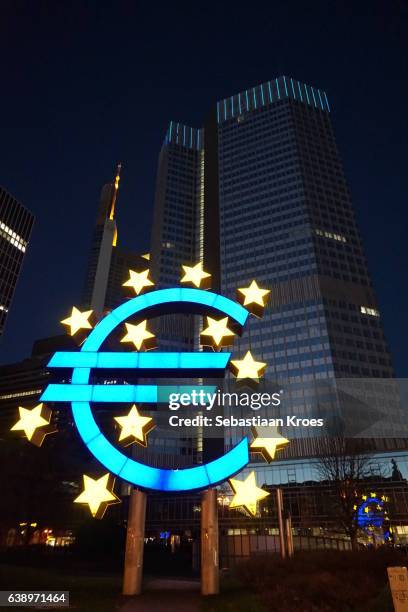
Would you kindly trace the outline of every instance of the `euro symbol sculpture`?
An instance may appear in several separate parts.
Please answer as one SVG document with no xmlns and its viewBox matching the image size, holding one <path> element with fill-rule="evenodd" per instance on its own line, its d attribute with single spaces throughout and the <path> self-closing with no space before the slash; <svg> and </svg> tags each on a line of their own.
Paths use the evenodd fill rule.
<svg viewBox="0 0 408 612">
<path fill-rule="evenodd" d="M 164 352 L 145 353 L 105 352 L 99 350 L 103 343 L 118 326 L 131 316 L 155 316 L 177 312 L 228 316 L 237 330 L 241 331 L 247 320 L 249 312 L 243 306 L 221 295 L 200 289 L 180 288 L 163 289 L 140 295 L 124 303 L 105 316 L 90 333 L 78 352 L 56 352 L 48 363 L 49 368 L 73 368 L 71 384 L 49 384 L 40 398 L 42 402 L 71 402 L 74 421 L 80 436 L 94 457 L 113 474 L 139 487 L 162 491 L 192 491 L 206 488 L 224 481 L 243 469 L 249 462 L 248 440 L 245 436 L 235 447 L 214 461 L 188 468 L 178 469 L 162 469 L 147 465 L 127 456 L 107 439 L 100 429 L 93 415 L 91 403 L 131 403 L 136 402 L 156 404 L 159 400 L 157 385 L 96 385 L 88 384 L 92 368 L 109 369 L 131 369 L 139 371 L 141 377 L 171 375 L 178 378 L 195 373 L 196 377 L 210 376 L 223 376 L 231 356 L 228 352 L 201 353 L 187 352 L 176 353 Z"/>
</svg>

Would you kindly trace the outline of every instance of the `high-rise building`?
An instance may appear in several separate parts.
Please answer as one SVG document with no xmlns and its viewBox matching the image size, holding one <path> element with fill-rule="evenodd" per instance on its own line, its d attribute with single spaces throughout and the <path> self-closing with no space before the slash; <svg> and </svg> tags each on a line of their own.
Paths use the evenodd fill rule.
<svg viewBox="0 0 408 612">
<path fill-rule="evenodd" d="M 200 212 L 203 208 L 204 203 L 202 198 L 204 169 L 203 130 L 171 122 L 169 130 L 159 156 L 157 175 L 153 223 L 152 225 L 150 271 L 158 289 L 178 285 L 183 264 L 200 259 Z M 192 351 L 197 345 L 197 323 L 191 314 L 169 314 L 154 323 L 160 350 L 169 351 Z M 180 440 L 177 435 L 172 436 L 170 431 L 163 436 L 153 431 L 148 445 L 152 452 L 151 461 L 157 462 L 157 458 L 165 455 L 167 464 L 187 462 L 197 462 L 201 460 L 201 441 L 186 439 Z M 176 383 L 173 379 L 169 384 Z M 167 384 L 162 379 L 161 384 Z"/>
<path fill-rule="evenodd" d="M 182 265 L 202 258 L 202 243 L 200 239 L 200 211 L 204 210 L 203 189 L 204 167 L 203 129 L 195 129 L 176 123 L 171 122 L 165 141 L 159 156 L 151 244 L 151 272 L 160 288 L 175 286 L 179 283 Z M 169 317 L 160 322 L 159 334 L 162 348 L 169 350 L 191 350 L 194 346 L 194 326 L 192 317 L 188 315 Z"/>
<path fill-rule="evenodd" d="M 34 406 L 39 403 L 39 399 L 50 380 L 50 373 L 45 367 L 56 350 L 74 350 L 77 346 L 75 341 L 70 335 L 62 335 L 34 341 L 31 356 L 19 362 L 0 366 L 0 425 L 1 437 L 5 435 L 16 421 L 19 406 Z M 68 410 L 61 410 L 57 407 L 53 412 L 53 420 L 55 424 L 62 418 L 66 421 L 70 418 Z"/>
<path fill-rule="evenodd" d="M 242 355 L 249 349 L 267 363 L 269 380 L 285 381 L 289 387 L 282 410 L 301 417 L 324 416 L 328 424 L 347 421 L 354 433 L 376 436 L 398 435 L 402 417 L 393 383 L 383 385 L 390 390 L 386 407 L 381 393 L 366 394 L 364 398 L 370 405 L 357 411 L 351 410 L 342 380 L 353 378 L 392 378 L 393 370 L 385 339 L 379 310 L 370 279 L 342 162 L 337 147 L 330 117 L 331 111 L 326 92 L 284 76 L 262 84 L 218 102 L 205 127 L 205 206 L 213 222 L 204 228 L 204 243 L 214 224 L 219 226 L 219 247 L 215 254 L 211 247 L 207 268 L 213 266 L 220 271 L 220 287 L 223 294 L 234 298 L 237 287 L 246 287 L 253 278 L 271 291 L 270 304 L 262 319 L 251 318 L 249 331 L 233 346 Z M 311 431 L 292 431 L 291 436 L 316 435 Z M 385 410 L 386 418 L 379 418 L 378 410 Z M 310 447 L 306 445 L 303 452 L 310 455 Z"/>
<path fill-rule="evenodd" d="M 0 186 L 0 335 L 3 333 L 7 317 L 11 304 L 29 241 L 34 221 L 34 215 L 4 189 Z"/>
<path fill-rule="evenodd" d="M 202 261 L 205 269 L 212 274 L 213 288 L 234 299 L 238 287 L 247 287 L 254 278 L 262 286 L 271 290 L 270 302 L 262 319 L 251 318 L 243 336 L 234 341 L 233 354 L 243 356 L 249 348 L 256 358 L 268 364 L 268 382 L 287 385 L 282 412 L 303 417 L 323 416 L 330 427 L 346 426 L 348 433 L 370 437 L 398 437 L 403 419 L 393 378 L 393 370 L 385 339 L 379 310 L 370 279 L 348 187 L 333 131 L 328 98 L 325 91 L 283 76 L 219 101 L 200 130 L 171 121 L 160 154 L 151 253 L 152 272 L 159 285 L 179 284 L 181 265 Z M 194 346 L 198 330 L 192 325 L 180 333 L 181 318 L 163 330 L 168 341 Z M 382 393 L 366 391 L 357 411 L 355 398 L 349 396 L 351 378 L 383 381 Z M 291 435 L 301 438 L 286 453 L 293 456 L 310 456 L 312 449 L 304 437 L 317 435 L 302 428 L 297 432 L 292 429 Z M 232 437 L 225 444 L 234 444 Z"/>
<path fill-rule="evenodd" d="M 148 266 L 147 257 L 123 250 L 117 246 L 117 229 L 115 217 L 115 210 L 120 174 L 120 165 L 118 165 L 114 182 L 105 185 L 102 190 L 97 219 L 92 242 L 83 298 L 83 306 L 94 309 L 100 315 L 106 309 L 111 309 L 123 302 L 124 295 L 123 283 L 129 278 L 129 269 L 141 270 Z M 49 381 L 49 372 L 45 369 L 50 357 L 56 350 L 72 349 L 77 346 L 76 340 L 67 334 L 36 340 L 31 356 L 17 363 L 3 365 L 0 369 L 0 421 L 10 421 L 19 405 L 30 405 L 36 403 Z M 10 196 L 0 189 L 0 256 L 1 275 L 0 294 L 0 322 L 3 313 L 2 304 L 10 304 L 1 296 L 6 295 L 9 286 L 17 281 L 17 275 L 27 246 L 33 220 L 32 215 Z M 10 279 L 4 272 L 10 271 Z M 56 410 L 58 418 L 61 411 Z"/>
<path fill-rule="evenodd" d="M 269 409 L 262 416 L 324 417 L 324 433 L 365 439 L 363 448 L 373 455 L 366 481 L 392 497 L 396 524 L 405 525 L 408 471 L 407 439 L 405 423 L 378 305 L 370 279 L 345 175 L 333 132 L 329 101 L 326 92 L 288 77 L 282 76 L 217 102 L 200 129 L 171 121 L 159 157 L 151 248 L 151 273 L 158 287 L 178 286 L 183 266 L 202 262 L 204 269 L 212 275 L 212 288 L 235 300 L 238 287 L 247 287 L 253 279 L 272 292 L 263 318 L 250 317 L 242 337 L 233 339 L 233 358 L 242 358 L 249 348 L 255 359 L 267 363 L 267 371 L 257 390 L 284 390 L 281 408 Z M 251 462 L 240 477 L 254 469 L 258 485 L 272 492 L 277 484 L 284 490 L 284 507 L 291 512 L 295 529 L 309 528 L 315 537 L 323 529 L 338 529 L 338 525 L 325 514 L 323 497 L 334 494 L 329 483 L 324 490 L 319 473 L 319 432 L 310 427 L 281 431 L 290 441 L 269 466 L 258 454 L 251 454 Z M 251 554 L 253 546 L 258 552 L 270 550 L 264 534 L 273 534 L 276 524 L 273 505 L 261 508 L 254 522 L 241 514 L 237 516 L 228 510 L 228 487 L 219 489 L 220 525 L 220 557 L 227 568 L 230 559 Z M 152 534 L 163 529 L 182 534 L 197 527 L 197 499 L 194 495 L 172 498 L 163 494 L 151 496 L 147 524 Z M 199 343 L 201 321 L 185 314 L 166 316 L 158 324 L 159 346 L 162 350 L 203 350 Z M 222 453 L 216 439 L 207 440 L 199 430 L 195 440 L 187 440 L 173 451 L 188 454 L 191 463 Z M 223 444 L 227 450 L 250 431 L 224 430 Z M 235 380 L 229 373 L 223 384 L 236 391 Z M 223 409 L 230 415 L 241 416 L 237 407 Z M 401 479 L 395 483 L 395 459 L 399 467 Z"/>
<path fill-rule="evenodd" d="M 115 213 L 120 178 L 121 164 L 118 164 L 114 181 L 103 186 L 101 194 L 97 217 L 92 239 L 91 247 L 82 299 L 82 307 L 91 309 L 99 316 L 107 309 L 112 309 L 121 303 L 123 296 L 123 283 L 127 280 L 129 269 L 140 269 L 143 265 L 143 260 L 139 254 L 125 250 L 118 246 L 118 234 Z"/>
</svg>

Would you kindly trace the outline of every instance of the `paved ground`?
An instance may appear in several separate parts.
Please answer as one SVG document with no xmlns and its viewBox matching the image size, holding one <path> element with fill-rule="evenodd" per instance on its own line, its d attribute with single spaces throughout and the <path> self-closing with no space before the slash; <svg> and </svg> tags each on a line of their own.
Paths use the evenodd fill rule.
<svg viewBox="0 0 408 612">
<path fill-rule="evenodd" d="M 143 594 L 139 596 L 130 598 L 122 604 L 120 608 L 121 612 L 198 612 L 200 609 L 200 583 L 197 581 L 193 581 L 173 579 L 148 579 L 145 581 Z"/>
</svg>

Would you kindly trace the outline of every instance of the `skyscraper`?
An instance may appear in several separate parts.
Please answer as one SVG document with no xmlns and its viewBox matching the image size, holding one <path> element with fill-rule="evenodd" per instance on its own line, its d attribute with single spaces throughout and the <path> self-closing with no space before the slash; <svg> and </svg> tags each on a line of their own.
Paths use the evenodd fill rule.
<svg viewBox="0 0 408 612">
<path fill-rule="evenodd" d="M 129 269 L 143 269 L 147 267 L 147 261 L 137 254 L 123 249 L 117 246 L 117 230 L 115 212 L 120 173 L 120 165 L 118 165 L 115 180 L 103 187 L 92 241 L 83 294 L 83 308 L 94 309 L 99 316 L 106 309 L 112 309 L 123 301 L 124 295 L 123 283 L 129 278 Z M 77 346 L 75 339 L 68 335 L 60 335 L 38 340 L 34 343 L 31 356 L 20 362 L 4 365 L 0 371 L 0 421 L 9 420 L 19 405 L 29 405 L 37 402 L 49 380 L 49 373 L 46 369 L 46 365 L 55 350 L 71 349 Z M 0 256 L 3 249 L 9 258 L 0 259 L 2 275 L 0 279 L 0 290 L 7 289 L 7 276 L 2 274 L 9 261 L 17 261 L 21 264 L 27 244 L 33 218 L 28 211 L 9 196 L 7 200 L 2 200 L 2 192 L 0 192 L 1 215 L 0 238 Z M 54 410 L 54 421 L 60 419 L 61 415 L 67 420 L 67 411 Z M 6 302 L 0 301 L 0 322 L 3 312 L 1 305 Z M 4 202 L 9 204 L 8 209 L 3 208 Z M 9 215 L 3 214 L 4 209 Z M 15 273 L 16 281 L 18 269 Z"/>
<path fill-rule="evenodd" d="M 14 293 L 29 241 L 34 221 L 34 215 L 4 189 L 0 186 L 0 335 L 3 333 L 7 317 L 12 301 Z"/>
<path fill-rule="evenodd" d="M 203 183 L 204 171 L 203 130 L 191 128 L 171 121 L 169 130 L 159 156 L 151 240 L 151 259 L 150 264 L 151 274 L 158 288 L 170 287 L 179 284 L 181 265 L 200 258 L 200 212 L 203 208 Z M 197 324 L 192 315 L 181 314 L 179 315 L 168 315 L 155 322 L 155 332 L 158 338 L 160 350 L 175 351 L 192 351 L 197 344 Z M 168 465 L 173 461 L 177 464 L 184 460 L 196 462 L 201 460 L 201 441 L 193 440 L 180 440 L 176 434 L 173 438 L 168 431 L 164 437 L 153 433 L 149 446 L 157 453 L 165 454 Z M 155 461 L 154 455 L 151 459 Z"/>
<path fill-rule="evenodd" d="M 206 175 L 211 181 L 211 172 L 218 177 L 218 192 L 213 194 L 214 215 L 220 220 L 219 250 L 222 292 L 232 297 L 238 287 L 255 277 L 271 290 L 271 306 L 262 320 L 252 320 L 251 346 L 262 353 L 269 366 L 269 371 L 294 383 L 332 377 L 391 377 L 392 368 L 384 337 L 379 311 L 370 280 L 348 188 L 330 120 L 330 109 L 326 93 L 291 78 L 281 77 L 220 101 L 206 131 L 205 158 L 215 160 Z M 249 341 L 243 339 L 240 348 L 245 351 Z"/>
<path fill-rule="evenodd" d="M 352 204 L 330 117 L 331 111 L 326 93 L 316 88 L 283 76 L 220 101 L 206 125 L 205 134 L 206 186 L 205 206 L 211 207 L 209 230 L 217 223 L 219 228 L 219 248 L 215 256 L 213 248 L 206 267 L 215 266 L 220 272 L 220 287 L 224 294 L 234 298 L 236 287 L 246 287 L 253 278 L 271 291 L 270 304 L 262 320 L 251 318 L 249 331 L 235 344 L 234 349 L 242 354 L 249 348 L 268 365 L 268 378 L 286 382 L 289 387 L 283 407 L 284 412 L 304 417 L 323 416 L 330 425 L 346 420 L 352 433 L 376 437 L 398 435 L 402 418 L 393 384 L 382 383 L 389 391 L 385 406 L 382 393 L 366 394 L 358 411 L 352 408 L 346 390 L 351 388 L 351 383 L 341 384 L 344 378 L 392 378 L 393 372 L 377 303 L 370 279 Z M 289 452 L 309 455 L 310 446 L 297 443 Z M 291 436 L 314 436 L 315 432 L 291 429 Z M 204 245 L 206 241 L 206 223 L 204 229 Z"/>
<path fill-rule="evenodd" d="M 271 292 L 263 318 L 251 316 L 241 338 L 236 337 L 232 347 L 233 359 L 242 358 L 249 348 L 255 359 L 267 363 L 266 375 L 260 380 L 258 391 L 283 390 L 281 407 L 266 409 L 262 416 L 324 417 L 324 431 L 303 427 L 281 430 L 291 440 L 270 465 L 257 453 L 251 453 L 251 463 L 239 474 L 241 479 L 254 469 L 257 483 L 272 493 L 275 486 L 283 487 L 285 509 L 290 511 L 295 529 L 311 528 L 315 536 L 323 529 L 338 529 L 338 525 L 323 511 L 327 496 L 334 495 L 329 483 L 323 491 L 319 467 L 319 436 L 333 433 L 364 439 L 364 448 L 373 454 L 367 481 L 390 494 L 399 520 L 404 522 L 405 480 L 395 485 L 391 467 L 396 459 L 403 478 L 408 479 L 406 419 L 402 411 L 379 310 L 371 282 L 345 175 L 333 132 L 329 99 L 324 91 L 283 75 L 218 102 L 198 129 L 171 121 L 159 157 L 151 248 L 151 274 L 157 286 L 179 286 L 183 266 L 202 262 L 204 269 L 211 274 L 212 288 L 235 300 L 237 288 L 248 287 L 253 279 Z M 228 510 L 228 488 L 219 488 L 220 530 L 220 557 L 225 568 L 236 557 L 256 551 L 276 550 L 273 494 L 269 497 L 271 508 L 261 507 L 255 520 L 238 517 Z M 172 499 L 161 494 L 150 501 L 149 529 L 182 533 L 185 528 L 196 529 L 195 497 Z M 202 350 L 199 340 L 202 322 L 186 314 L 166 316 L 158 324 L 159 346 L 162 350 Z M 191 463 L 222 455 L 217 439 L 206 439 L 199 430 L 196 439 L 186 440 L 172 452 L 187 455 Z M 236 428 L 224 429 L 223 446 L 228 449 L 250 431 Z M 234 377 L 228 373 L 223 384 L 230 390 L 237 391 Z M 225 416 L 241 416 L 236 406 L 224 408 Z"/>
<path fill-rule="evenodd" d="M 151 244 L 151 272 L 160 288 L 178 285 L 182 265 L 202 258 L 201 225 L 201 214 L 204 208 L 203 192 L 204 166 L 203 130 L 191 128 L 171 121 L 165 141 L 159 156 Z M 160 337 L 162 346 L 170 350 L 191 350 L 194 345 L 194 327 L 192 317 L 188 315 L 165 318 L 160 324 Z"/>
<path fill-rule="evenodd" d="M 112 309 L 121 302 L 123 295 L 122 285 L 128 277 L 128 269 L 138 269 L 144 265 L 140 255 L 123 249 L 117 245 L 118 235 L 115 213 L 120 178 L 121 164 L 118 164 L 114 181 L 103 186 L 101 193 L 97 217 L 92 239 L 91 247 L 82 299 L 82 307 L 92 309 L 99 317 L 107 309 Z"/>
<path fill-rule="evenodd" d="M 247 287 L 253 279 L 272 291 L 270 302 L 262 319 L 251 318 L 246 334 L 234 341 L 234 355 L 243 356 L 249 348 L 256 358 L 268 364 L 268 380 L 287 384 L 283 412 L 301 417 L 323 416 L 332 427 L 339 421 L 353 421 L 354 435 L 397 436 L 402 417 L 391 380 L 386 407 L 383 398 L 374 392 L 361 403 L 359 414 L 355 414 L 355 403 L 351 406 L 341 381 L 355 378 L 386 381 L 393 377 L 393 371 L 350 197 L 330 118 L 331 109 L 325 91 L 283 76 L 219 101 L 200 130 L 171 122 L 160 154 L 151 255 L 153 273 L 158 284 L 179 283 L 181 265 L 201 260 L 206 270 L 212 274 L 213 288 L 234 299 L 238 287 Z M 287 452 L 299 456 L 310 455 L 311 447 L 300 440 Z M 303 439 L 310 434 L 304 430 L 290 434 Z M 172 334 L 180 336 L 178 325 L 171 325 Z"/>
</svg>

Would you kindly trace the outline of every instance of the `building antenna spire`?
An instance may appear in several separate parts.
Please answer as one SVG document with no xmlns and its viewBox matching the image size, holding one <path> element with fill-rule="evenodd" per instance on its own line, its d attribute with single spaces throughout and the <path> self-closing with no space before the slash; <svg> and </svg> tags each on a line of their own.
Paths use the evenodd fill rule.
<svg viewBox="0 0 408 612">
<path fill-rule="evenodd" d="M 111 207 L 109 217 L 112 221 L 114 219 L 116 202 L 117 194 L 119 186 L 120 178 L 120 174 L 122 165 L 119 161 L 116 168 L 116 173 L 113 188 Z"/>
</svg>

